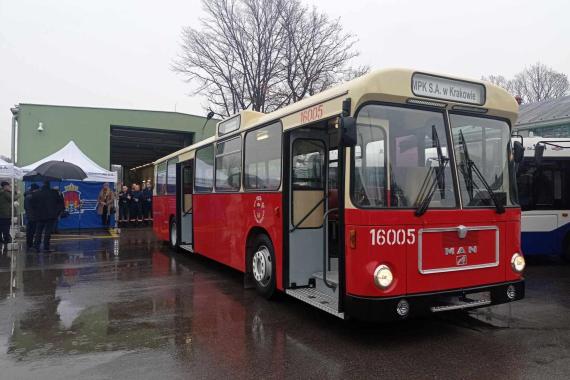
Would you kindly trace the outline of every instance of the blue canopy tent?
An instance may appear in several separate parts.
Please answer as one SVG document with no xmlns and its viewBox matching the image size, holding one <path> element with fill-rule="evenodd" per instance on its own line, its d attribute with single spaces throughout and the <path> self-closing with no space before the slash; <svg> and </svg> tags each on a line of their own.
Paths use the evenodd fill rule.
<svg viewBox="0 0 570 380">
<path fill-rule="evenodd" d="M 83 153 L 72 140 L 68 144 L 58 151 L 32 164 L 26 166 L 22 168 L 24 174 L 28 173 L 43 163 L 49 161 L 64 161 L 75 164 L 83 169 L 87 175 L 86 179 L 82 181 L 68 180 L 58 181 L 54 181 L 49 184 L 54 188 L 58 188 L 64 198 L 65 206 L 68 216 L 59 220 L 58 229 L 91 229 L 104 227 L 102 223 L 101 218 L 97 213 L 97 200 L 104 183 L 109 183 L 110 188 L 114 191 L 117 178 L 116 173 L 106 170 L 98 165 Z M 28 189 L 32 182 L 26 182 L 26 189 Z M 114 225 L 114 216 L 112 216 L 111 225 Z"/>
</svg>

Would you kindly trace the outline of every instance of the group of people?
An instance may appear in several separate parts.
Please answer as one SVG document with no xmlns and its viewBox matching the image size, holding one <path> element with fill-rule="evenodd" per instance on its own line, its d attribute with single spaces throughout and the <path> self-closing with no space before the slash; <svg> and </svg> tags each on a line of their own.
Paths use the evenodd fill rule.
<svg viewBox="0 0 570 380">
<path fill-rule="evenodd" d="M 65 205 L 64 198 L 60 191 L 51 188 L 49 182 L 44 182 L 41 188 L 35 183 L 30 186 L 29 190 L 24 193 L 24 206 L 27 221 L 26 230 L 26 238 L 27 248 L 31 250 L 51 252 L 50 243 L 52 233 L 56 228 L 59 218 L 64 217 Z M 101 217 L 102 225 L 110 226 L 111 215 L 116 214 L 115 200 L 118 199 L 118 208 L 119 214 L 118 221 L 120 226 L 137 225 L 151 222 L 153 217 L 152 212 L 152 202 L 153 194 L 151 182 L 145 182 L 141 191 L 141 186 L 135 183 L 130 187 L 123 185 L 117 195 L 106 182 L 98 195 L 97 206 L 97 212 Z M 0 182 L 0 246 L 13 242 L 10 232 L 12 213 L 11 207 L 14 207 L 14 215 L 17 215 L 18 202 L 12 200 L 11 188 L 9 182 Z"/>
<path fill-rule="evenodd" d="M 121 190 L 118 194 L 119 214 L 118 223 L 122 226 L 126 226 L 135 224 L 148 223 L 152 222 L 152 200 L 153 194 L 151 182 L 146 182 L 142 191 L 140 185 L 136 183 L 132 184 L 130 189 L 125 185 L 121 186 Z"/>
<path fill-rule="evenodd" d="M 27 218 L 26 233 L 26 241 L 28 250 L 32 249 L 39 252 L 41 247 L 44 252 L 51 252 L 50 244 L 51 236 L 61 215 L 62 215 L 65 209 L 64 200 L 62 195 L 58 190 L 50 188 L 50 183 L 46 181 L 41 188 L 35 183 L 31 185 L 29 190 L 24 193 L 24 206 Z"/>
</svg>

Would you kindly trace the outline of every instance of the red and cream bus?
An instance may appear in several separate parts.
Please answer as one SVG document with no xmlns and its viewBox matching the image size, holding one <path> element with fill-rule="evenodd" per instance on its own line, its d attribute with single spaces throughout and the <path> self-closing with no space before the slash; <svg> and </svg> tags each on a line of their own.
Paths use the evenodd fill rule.
<svg viewBox="0 0 570 380">
<path fill-rule="evenodd" d="M 379 70 L 266 115 L 246 110 L 218 123 L 215 136 L 155 161 L 154 228 L 158 237 L 177 249 L 198 253 L 244 272 L 246 285 L 252 285 L 266 298 L 280 291 L 341 318 L 350 316 L 367 320 L 382 320 L 450 310 L 469 309 L 514 301 L 524 298 L 524 260 L 520 245 L 520 209 L 517 205 L 513 166 L 522 153 L 510 142 L 510 132 L 519 108 L 514 98 L 505 91 L 488 83 L 401 69 Z"/>
</svg>

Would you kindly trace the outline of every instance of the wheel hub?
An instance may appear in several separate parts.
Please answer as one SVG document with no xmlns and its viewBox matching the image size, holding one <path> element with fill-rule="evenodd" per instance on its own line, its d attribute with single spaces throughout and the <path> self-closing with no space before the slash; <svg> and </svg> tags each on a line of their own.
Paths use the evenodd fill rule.
<svg viewBox="0 0 570 380">
<path fill-rule="evenodd" d="M 271 256 L 268 248 L 264 246 L 260 246 L 253 256 L 252 269 L 255 280 L 259 283 L 265 286 L 271 277 L 272 273 L 272 269 Z"/>
</svg>

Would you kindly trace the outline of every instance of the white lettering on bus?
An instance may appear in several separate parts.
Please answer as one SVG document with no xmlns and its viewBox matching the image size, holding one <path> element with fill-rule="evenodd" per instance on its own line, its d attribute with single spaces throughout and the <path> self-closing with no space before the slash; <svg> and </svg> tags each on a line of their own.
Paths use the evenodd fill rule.
<svg viewBox="0 0 570 380">
<path fill-rule="evenodd" d="M 411 228 L 409 229 L 370 229 L 371 241 L 371 246 L 396 245 L 411 245 L 415 244 L 416 240 L 415 229 Z"/>
</svg>

